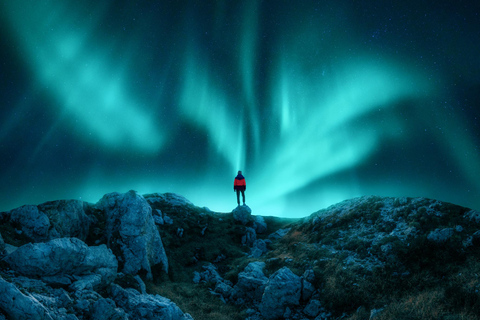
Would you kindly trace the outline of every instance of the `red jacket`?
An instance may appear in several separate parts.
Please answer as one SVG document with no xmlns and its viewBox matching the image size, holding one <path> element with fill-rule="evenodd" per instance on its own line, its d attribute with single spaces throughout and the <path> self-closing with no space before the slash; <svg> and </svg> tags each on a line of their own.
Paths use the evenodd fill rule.
<svg viewBox="0 0 480 320">
<path fill-rule="evenodd" d="M 234 190 L 238 190 L 243 191 L 241 190 L 245 191 L 246 190 L 246 186 L 245 177 L 244 179 L 243 175 L 237 175 L 234 180 Z"/>
</svg>

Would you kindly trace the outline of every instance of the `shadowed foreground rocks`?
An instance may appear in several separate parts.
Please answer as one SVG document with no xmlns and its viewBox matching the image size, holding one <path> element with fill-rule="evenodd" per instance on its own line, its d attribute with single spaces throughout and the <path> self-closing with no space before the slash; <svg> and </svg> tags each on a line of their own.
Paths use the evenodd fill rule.
<svg viewBox="0 0 480 320">
<path fill-rule="evenodd" d="M 477 319 L 480 312 L 480 213 L 463 207 L 424 198 L 397 198 L 363 197 L 344 201 L 302 219 L 284 219 L 252 215 L 252 210 L 247 206 L 236 207 L 231 213 L 215 213 L 206 208 L 199 208 L 183 197 L 172 193 L 140 195 L 134 191 L 107 194 L 95 204 L 74 200 L 51 201 L 37 206 L 27 205 L 0 214 L 0 319 L 63 319 L 67 320 L 168 319 L 246 319 L 250 320 L 303 319 Z"/>
</svg>

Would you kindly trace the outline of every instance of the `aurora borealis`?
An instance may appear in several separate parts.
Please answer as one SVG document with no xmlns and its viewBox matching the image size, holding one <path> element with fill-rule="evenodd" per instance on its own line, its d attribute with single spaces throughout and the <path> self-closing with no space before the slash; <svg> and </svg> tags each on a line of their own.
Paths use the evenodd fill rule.
<svg viewBox="0 0 480 320">
<path fill-rule="evenodd" d="M 388 4 L 366 1 L 3 1 L 0 5 L 0 63 L 1 73 L 0 146 L 2 150 L 0 211 L 17 206 L 67 198 L 96 202 L 107 192 L 136 190 L 141 193 L 170 192 L 182 194 L 195 204 L 225 213 L 237 205 L 232 183 L 238 169 L 243 171 L 247 182 L 247 203 L 256 215 L 303 216 L 342 200 L 363 195 L 427 197 L 480 209 L 480 155 L 480 3 L 465 1 L 431 3 L 420 1 L 393 1 Z"/>
</svg>

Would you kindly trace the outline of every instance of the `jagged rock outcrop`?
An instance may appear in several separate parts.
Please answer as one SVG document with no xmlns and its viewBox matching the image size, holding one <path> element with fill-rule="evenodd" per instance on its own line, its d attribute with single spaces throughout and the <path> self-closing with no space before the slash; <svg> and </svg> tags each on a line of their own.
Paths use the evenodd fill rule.
<svg viewBox="0 0 480 320">
<path fill-rule="evenodd" d="M 151 278 L 153 267 L 161 267 L 166 274 L 168 267 L 168 260 L 148 202 L 133 190 L 124 194 L 116 193 L 107 194 L 95 205 L 75 200 L 53 201 L 38 205 L 28 205 L 5 212 L 0 213 L 1 231 L 8 235 L 5 242 L 0 233 L 0 320 L 6 315 L 9 319 L 70 320 L 87 320 L 165 319 L 178 320 L 192 319 L 189 315 L 184 313 L 171 301 L 158 295 L 147 294 L 145 285 L 138 274 Z M 122 271 L 136 281 L 139 290 L 122 288 L 114 282 L 120 265 Z M 174 205 L 190 204 L 181 196 L 158 196 Z M 173 221 L 163 214 L 162 219 L 167 224 Z M 85 241 L 99 245 L 90 246 Z"/>
<path fill-rule="evenodd" d="M 112 282 L 115 278 L 117 273 L 117 260 L 111 251 L 104 245 L 96 247 L 90 247 L 80 240 L 76 238 L 61 238 L 42 243 L 28 244 L 19 248 L 11 254 L 7 256 L 4 260 L 13 270 L 24 276 L 41 279 L 46 283 L 88 287 L 92 289 L 98 289 L 106 286 Z"/>
<path fill-rule="evenodd" d="M 152 216 L 152 210 L 146 199 L 134 191 L 130 191 L 124 194 L 118 193 L 111 193 L 104 196 L 97 204 L 97 208 L 105 211 L 106 219 L 106 224 L 105 229 L 108 245 L 115 253 L 119 261 L 120 270 L 124 273 L 129 274 L 136 274 L 143 270 L 146 274 L 148 278 L 152 278 L 152 266 L 161 264 L 162 270 L 168 274 L 168 262 L 164 247 Z"/>
</svg>

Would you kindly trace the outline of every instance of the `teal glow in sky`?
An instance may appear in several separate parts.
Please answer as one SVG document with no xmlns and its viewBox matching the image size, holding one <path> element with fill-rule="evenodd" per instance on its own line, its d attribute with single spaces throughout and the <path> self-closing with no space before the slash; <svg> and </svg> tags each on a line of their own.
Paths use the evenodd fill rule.
<svg viewBox="0 0 480 320">
<path fill-rule="evenodd" d="M 429 197 L 479 209 L 480 170 L 478 118 L 480 114 L 480 28 L 479 5 L 440 3 L 434 9 L 409 0 L 383 7 L 364 2 L 293 1 L 252 1 L 233 4 L 215 1 L 139 2 L 52 1 L 6 1 L 1 4 L 1 84 L 2 96 L 0 146 L 3 151 L 0 211 L 22 205 L 72 197 L 96 203 L 104 193 L 134 189 L 142 193 L 171 192 L 182 194 L 198 205 L 226 213 L 236 205 L 232 183 L 237 170 L 243 171 L 247 181 L 247 203 L 257 215 L 304 216 L 338 201 L 362 195 Z"/>
</svg>

